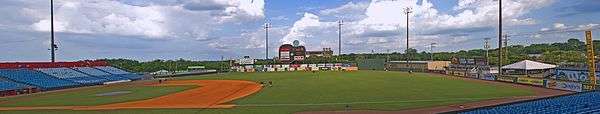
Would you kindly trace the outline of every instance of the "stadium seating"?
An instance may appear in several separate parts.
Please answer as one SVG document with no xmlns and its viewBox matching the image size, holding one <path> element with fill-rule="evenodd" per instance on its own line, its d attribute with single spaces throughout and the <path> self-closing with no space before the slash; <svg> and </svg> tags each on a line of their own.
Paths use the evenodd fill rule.
<svg viewBox="0 0 600 114">
<path fill-rule="evenodd" d="M 85 85 L 94 85 L 101 84 L 104 82 L 108 81 L 108 80 L 100 78 L 93 77 L 74 70 L 69 68 L 39 68 L 41 69 L 37 69 L 37 70 L 52 76 L 62 79 L 68 80 L 79 83 Z"/>
<path fill-rule="evenodd" d="M 0 78 L 0 91 L 13 90 L 23 89 L 29 87 L 26 85 L 22 84 L 6 80 L 1 80 Z"/>
<path fill-rule="evenodd" d="M 584 114 L 595 113 L 600 114 L 600 96 L 600 91 L 592 91 L 590 92 L 586 92 L 570 95 L 551 98 L 511 104 L 498 106 L 494 107 L 482 108 L 464 112 L 461 112 L 461 114 L 559 114 Z"/>
<path fill-rule="evenodd" d="M 109 66 L 100 66 L 98 67 L 94 67 L 96 68 L 109 73 L 112 74 L 122 75 L 123 74 L 131 74 L 131 73 L 117 68 Z"/>
<path fill-rule="evenodd" d="M 111 74 L 94 68 L 88 67 L 74 67 L 73 69 L 84 73 L 87 74 L 97 77 L 107 79 L 109 81 L 118 81 L 125 80 L 129 80 L 131 79 L 127 78 L 116 75 Z"/>
<path fill-rule="evenodd" d="M 38 71 L 25 69 L 0 69 L 0 77 L 7 79 L 9 79 L 17 82 L 26 84 L 36 86 L 44 90 L 48 90 L 57 89 L 67 88 L 81 86 L 80 84 L 70 81 L 57 78 Z"/>
<path fill-rule="evenodd" d="M 121 69 L 109 66 L 101 66 L 97 67 L 94 68 L 96 68 L 103 71 L 123 77 L 133 80 L 138 80 L 142 78 L 142 76 L 137 74 L 132 73 L 122 70 Z"/>
</svg>

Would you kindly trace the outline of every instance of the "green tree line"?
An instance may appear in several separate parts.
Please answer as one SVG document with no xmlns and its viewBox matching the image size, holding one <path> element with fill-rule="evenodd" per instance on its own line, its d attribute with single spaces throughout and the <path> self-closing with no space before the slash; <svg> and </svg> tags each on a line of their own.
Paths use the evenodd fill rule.
<svg viewBox="0 0 600 114">
<path fill-rule="evenodd" d="M 534 60 L 548 63 L 557 64 L 564 62 L 586 62 L 585 52 L 586 54 L 585 43 L 577 39 L 570 39 L 565 42 L 550 43 L 538 44 L 532 44 L 527 46 L 521 45 L 513 45 L 506 47 L 508 53 L 503 62 L 504 65 L 524 60 Z M 188 66 L 204 66 L 208 69 L 213 69 L 224 70 L 229 68 L 230 61 L 194 61 L 181 59 L 177 60 L 158 60 L 143 62 L 127 59 L 104 59 L 112 65 L 122 68 L 137 72 L 152 72 L 160 70 L 167 70 L 171 71 L 180 70 L 186 70 Z M 419 52 L 415 49 L 411 48 L 404 53 L 380 53 L 358 54 L 353 53 L 340 55 L 332 57 L 310 57 L 300 63 L 304 64 L 327 63 L 356 63 L 359 61 L 370 59 L 382 59 L 392 61 L 401 61 L 406 60 L 407 54 L 410 55 L 410 60 L 417 61 L 421 61 L 430 60 L 431 53 L 423 51 Z M 433 59 L 437 60 L 450 61 L 453 57 L 466 58 L 485 58 L 486 54 L 486 50 L 482 49 L 474 49 L 470 50 L 462 50 L 455 52 L 439 52 L 433 53 Z M 489 63 L 493 65 L 498 65 L 498 49 L 489 49 Z M 257 59 L 256 64 L 260 65 L 269 64 L 277 64 L 277 62 L 272 60 Z M 600 51 L 600 41 L 595 40 L 594 43 L 596 52 Z M 530 54 L 541 55 L 539 56 L 530 56 Z"/>
</svg>

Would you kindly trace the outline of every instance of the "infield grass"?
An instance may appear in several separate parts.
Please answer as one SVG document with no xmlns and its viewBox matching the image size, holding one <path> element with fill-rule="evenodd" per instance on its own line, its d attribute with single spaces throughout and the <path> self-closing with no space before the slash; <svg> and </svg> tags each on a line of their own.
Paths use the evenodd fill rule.
<svg viewBox="0 0 600 114">
<path fill-rule="evenodd" d="M 0 113 L 34 113 L 38 112 L 62 114 L 75 113 L 147 114 L 157 114 L 170 113 L 185 114 L 200 113 L 205 114 L 236 113 L 259 114 L 273 114 L 290 113 L 306 111 L 319 111 L 344 110 L 346 105 L 349 105 L 352 110 L 398 110 L 445 105 L 483 100 L 502 97 L 534 95 L 532 91 L 506 86 L 483 83 L 443 77 L 432 74 L 419 73 L 409 74 L 400 72 L 366 71 L 359 71 L 355 72 L 320 72 L 316 73 L 306 72 L 286 72 L 264 73 L 239 73 L 217 74 L 176 78 L 182 80 L 186 80 L 190 79 L 199 80 L 209 79 L 267 81 L 274 81 L 274 87 L 266 87 L 256 94 L 232 102 L 238 106 L 232 109 L 167 109 L 145 110 L 124 110 L 90 111 L 52 110 L 17 111 L 0 111 Z M 62 95 L 52 95 L 44 98 L 47 99 L 64 99 L 69 98 Z M 73 105 L 66 102 L 62 102 L 66 105 Z M 29 102 L 45 102 L 36 100 Z M 8 106 L 3 102 L 0 106 Z M 46 96 L 46 94 L 42 94 L 39 96 Z M 97 99 L 100 100 L 109 100 L 107 99 Z"/>
</svg>

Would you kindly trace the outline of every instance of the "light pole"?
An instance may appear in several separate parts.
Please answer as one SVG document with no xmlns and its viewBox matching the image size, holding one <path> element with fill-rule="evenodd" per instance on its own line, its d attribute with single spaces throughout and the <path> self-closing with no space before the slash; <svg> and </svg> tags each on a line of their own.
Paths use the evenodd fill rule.
<svg viewBox="0 0 600 114">
<path fill-rule="evenodd" d="M 498 71 L 500 77 L 503 73 L 502 72 L 502 62 L 503 58 L 502 47 L 503 47 L 502 44 L 503 40 L 502 42 L 502 2 L 501 0 L 497 0 L 498 2 L 498 8 L 499 12 L 498 21 L 498 42 L 499 48 L 498 54 L 499 54 L 498 58 L 498 62 L 499 62 L 497 66 L 498 66 Z"/>
<path fill-rule="evenodd" d="M 53 6 L 53 0 L 50 0 L 50 4 L 51 18 L 51 35 L 50 44 L 51 58 L 51 62 L 54 63 L 56 58 L 55 57 L 55 53 L 57 46 L 55 43 L 54 28 L 54 15 L 53 11 L 54 13 Z"/>
<path fill-rule="evenodd" d="M 412 72 L 411 68 L 410 68 L 411 66 L 409 62 L 410 55 L 409 52 L 410 47 L 409 46 L 409 14 L 412 13 L 412 8 L 408 7 L 406 8 L 405 8 L 404 12 L 406 15 L 406 25 L 407 23 L 406 28 L 406 52 L 405 50 L 406 58 L 406 63 L 409 69 L 409 73 Z"/>
<path fill-rule="evenodd" d="M 268 39 L 269 32 L 268 34 L 269 30 L 269 27 L 270 29 L 271 25 L 270 23 L 266 23 L 264 24 L 265 34 L 265 51 L 266 55 L 265 56 L 265 60 L 268 60 L 269 58 L 269 48 L 268 50 L 269 44 L 268 46 L 269 42 L 268 40 L 269 38 Z"/>
<path fill-rule="evenodd" d="M 434 61 L 433 54 L 433 52 L 434 54 L 433 49 L 437 43 L 431 43 L 430 46 L 430 52 L 431 54 L 430 55 L 431 59 L 429 60 Z"/>
<path fill-rule="evenodd" d="M 341 42 L 342 36 L 342 30 L 343 20 L 339 20 L 338 23 L 338 55 L 342 55 L 341 48 L 342 42 L 341 44 L 342 40 Z"/>
<path fill-rule="evenodd" d="M 489 47 L 490 49 L 489 40 L 492 38 L 484 38 L 485 42 L 484 43 L 484 48 L 486 51 L 486 65 L 489 65 Z"/>
</svg>

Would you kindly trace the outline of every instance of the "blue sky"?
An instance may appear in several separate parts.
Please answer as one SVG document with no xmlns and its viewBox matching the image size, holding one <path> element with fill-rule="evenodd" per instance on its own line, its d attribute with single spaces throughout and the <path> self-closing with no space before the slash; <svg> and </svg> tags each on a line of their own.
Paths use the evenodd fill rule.
<svg viewBox="0 0 600 114">
<path fill-rule="evenodd" d="M 343 53 L 400 52 L 405 49 L 406 22 L 403 8 L 412 7 L 414 12 L 410 15 L 411 47 L 423 51 L 429 51 L 428 44 L 437 43 L 435 51 L 453 51 L 482 48 L 483 39 L 488 37 L 497 38 L 497 2 L 492 0 L 274 0 L 88 0 L 55 0 L 55 19 L 56 37 L 58 46 L 57 57 L 59 61 L 71 61 L 87 59 L 114 58 L 124 58 L 140 60 L 168 59 L 217 60 L 222 56 L 226 58 L 238 58 L 246 55 L 256 58 L 264 58 L 265 53 L 263 24 L 267 22 L 271 23 L 269 49 L 270 57 L 276 56 L 277 46 L 297 39 L 310 50 L 317 50 L 328 47 L 337 50 L 337 20 L 344 20 L 342 47 Z M 600 1 L 596 0 L 503 0 L 504 29 L 511 37 L 510 44 L 527 45 L 533 43 L 563 42 L 570 38 L 584 39 L 582 30 L 591 29 L 598 33 L 600 12 Z M 2 0 L 0 6 L 0 49 L 4 50 L 0 55 L 0 61 L 47 61 L 49 57 L 49 9 L 48 0 Z M 492 47 L 496 47 L 496 40 L 492 40 Z M 593 37 L 600 37 L 596 32 Z"/>
</svg>

